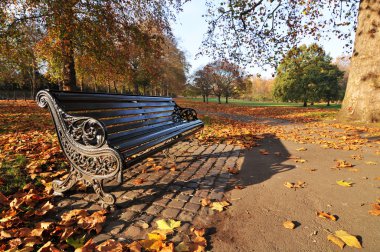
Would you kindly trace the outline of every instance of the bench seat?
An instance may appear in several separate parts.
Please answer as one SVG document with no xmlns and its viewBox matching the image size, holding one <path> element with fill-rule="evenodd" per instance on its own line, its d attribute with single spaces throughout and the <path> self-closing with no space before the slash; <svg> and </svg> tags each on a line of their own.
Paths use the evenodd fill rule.
<svg viewBox="0 0 380 252">
<path fill-rule="evenodd" d="M 55 126 L 61 147 L 71 166 L 69 176 L 63 181 L 53 181 L 53 188 L 56 194 L 60 194 L 69 189 L 78 181 L 83 181 L 87 185 L 93 187 L 101 203 L 111 205 L 115 203 L 115 197 L 111 194 L 103 191 L 103 180 L 117 179 L 120 184 L 122 180 L 122 170 L 156 153 L 164 150 L 176 143 L 192 135 L 203 127 L 203 122 L 197 118 L 196 110 L 179 107 L 171 97 L 142 96 L 70 92 L 40 90 L 36 97 L 37 102 L 40 107 L 49 107 Z"/>
</svg>

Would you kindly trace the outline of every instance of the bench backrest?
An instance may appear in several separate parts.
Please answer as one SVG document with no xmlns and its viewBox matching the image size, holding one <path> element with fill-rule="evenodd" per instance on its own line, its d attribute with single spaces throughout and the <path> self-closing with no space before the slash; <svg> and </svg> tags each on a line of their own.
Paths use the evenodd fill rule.
<svg viewBox="0 0 380 252">
<path fill-rule="evenodd" d="M 50 92 L 65 112 L 74 116 L 78 116 L 91 117 L 96 119 L 103 123 L 107 131 L 108 136 L 108 140 L 112 142 L 114 140 L 121 137 L 130 137 L 140 132 L 164 126 L 173 123 L 172 119 L 175 103 L 172 98 L 168 97 L 140 96 L 129 96 L 113 94 L 98 94 L 72 93 L 53 91 Z"/>
</svg>

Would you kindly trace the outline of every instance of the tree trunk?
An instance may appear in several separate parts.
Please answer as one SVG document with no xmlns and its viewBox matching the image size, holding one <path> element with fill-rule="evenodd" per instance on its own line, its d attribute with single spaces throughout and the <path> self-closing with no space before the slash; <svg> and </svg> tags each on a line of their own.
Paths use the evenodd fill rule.
<svg viewBox="0 0 380 252">
<path fill-rule="evenodd" d="M 206 101 L 206 96 L 204 95 L 202 95 L 203 99 L 204 104 Z"/>
<path fill-rule="evenodd" d="M 303 103 L 303 107 L 307 107 L 307 101 L 304 101 Z"/>
<path fill-rule="evenodd" d="M 380 122 L 380 56 L 380 38 L 379 21 L 380 5 L 378 1 L 361 1 L 359 10 L 358 21 L 358 25 L 356 33 L 353 56 L 352 56 L 349 76 L 345 95 L 339 115 L 341 119 L 349 121 L 376 122 Z"/>
<path fill-rule="evenodd" d="M 327 106 L 330 106 L 330 100 L 327 101 Z"/>
<path fill-rule="evenodd" d="M 219 94 L 218 99 L 218 103 L 221 104 L 221 96 Z"/>
<path fill-rule="evenodd" d="M 226 96 L 225 99 L 225 103 L 228 104 L 228 96 Z"/>
<path fill-rule="evenodd" d="M 206 95 L 206 103 L 208 103 L 209 102 L 208 97 L 208 95 Z"/>
<path fill-rule="evenodd" d="M 76 75 L 75 68 L 74 53 L 73 46 L 71 40 L 69 42 L 63 43 L 62 42 L 62 46 L 63 68 L 63 90 L 66 91 L 72 91 L 77 89 L 76 82 Z"/>
<path fill-rule="evenodd" d="M 113 84 L 115 93 L 118 93 L 116 82 L 114 79 Z"/>
</svg>

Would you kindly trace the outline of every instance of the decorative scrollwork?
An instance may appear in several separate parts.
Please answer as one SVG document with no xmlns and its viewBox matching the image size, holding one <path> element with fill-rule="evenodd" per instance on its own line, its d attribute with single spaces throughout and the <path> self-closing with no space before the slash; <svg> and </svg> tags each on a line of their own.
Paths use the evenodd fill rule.
<svg viewBox="0 0 380 252">
<path fill-rule="evenodd" d="M 60 194 L 69 189 L 78 181 L 82 181 L 87 185 L 93 187 L 96 193 L 103 203 L 112 204 L 116 201 L 113 196 L 104 192 L 102 186 L 103 179 L 111 179 L 116 178 L 120 180 L 123 162 L 119 153 L 107 145 L 105 130 L 100 122 L 92 118 L 86 117 L 77 117 L 69 115 L 62 110 L 51 94 L 47 91 L 43 90 L 38 93 L 36 98 L 37 102 L 40 107 L 49 107 L 57 132 L 62 150 L 70 163 L 72 168 L 66 180 L 62 181 L 54 181 L 53 186 L 55 193 Z"/>
<path fill-rule="evenodd" d="M 173 112 L 172 117 L 172 118 L 174 122 L 193 121 L 198 119 L 197 116 L 197 114 L 195 110 L 190 108 L 182 108 L 176 105 Z"/>
<path fill-rule="evenodd" d="M 84 117 L 74 117 L 63 113 L 62 116 L 65 122 L 68 129 L 68 132 L 77 143 L 87 146 L 99 147 L 103 145 L 105 141 L 105 133 L 104 129 L 100 123 L 100 122 L 92 118 Z"/>
</svg>

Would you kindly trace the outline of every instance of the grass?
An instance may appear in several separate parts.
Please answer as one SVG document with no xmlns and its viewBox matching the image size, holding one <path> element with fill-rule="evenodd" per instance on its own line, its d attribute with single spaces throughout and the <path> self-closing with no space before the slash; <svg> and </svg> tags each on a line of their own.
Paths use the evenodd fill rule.
<svg viewBox="0 0 380 252">
<path fill-rule="evenodd" d="M 229 99 L 229 104 L 237 105 L 242 106 L 263 107 L 303 107 L 303 103 L 299 103 L 273 102 L 261 102 L 251 101 L 239 99 Z M 330 106 L 326 106 L 326 103 L 319 103 L 312 106 L 308 105 L 309 108 L 319 108 L 336 109 L 340 109 L 342 105 L 338 104 L 331 104 Z M 197 101 L 201 102 L 204 100 L 201 98 L 186 98 L 192 101 Z M 217 98 L 209 98 L 209 102 L 216 103 L 217 103 Z M 223 105 L 225 103 L 225 99 L 221 99 Z"/>
<path fill-rule="evenodd" d="M 29 181 L 29 177 L 27 175 L 25 171 L 25 167 L 27 163 L 26 157 L 22 155 L 17 155 L 13 161 L 6 162 L 2 162 L 0 166 L 0 190 L 3 194 L 8 195 L 12 194 L 23 188 Z"/>
</svg>

